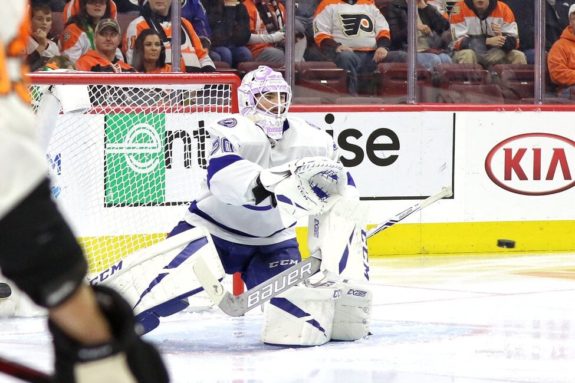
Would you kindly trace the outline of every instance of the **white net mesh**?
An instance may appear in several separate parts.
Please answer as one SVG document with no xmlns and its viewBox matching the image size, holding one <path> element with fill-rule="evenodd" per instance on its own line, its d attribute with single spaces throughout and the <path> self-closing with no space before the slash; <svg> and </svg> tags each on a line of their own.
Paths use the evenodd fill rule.
<svg viewBox="0 0 575 383">
<path fill-rule="evenodd" d="M 207 135 L 204 128 L 209 120 L 223 113 L 237 112 L 235 95 L 239 80 L 234 75 L 170 75 L 172 84 L 167 85 L 166 77 L 125 75 L 109 76 L 78 76 L 71 80 L 64 75 L 32 75 L 32 93 L 36 110 L 42 105 L 38 114 L 43 129 L 53 130 L 47 148 L 47 155 L 52 175 L 52 192 L 79 239 L 87 255 L 91 272 L 101 271 L 133 251 L 160 241 L 183 216 L 186 204 L 201 192 L 202 181 L 205 176 Z M 72 104 L 87 94 L 89 108 L 82 113 L 63 113 L 67 105 L 63 102 L 64 109 L 54 113 L 42 103 L 42 94 L 50 84 L 58 84 L 50 89 L 62 99 L 71 96 Z"/>
</svg>

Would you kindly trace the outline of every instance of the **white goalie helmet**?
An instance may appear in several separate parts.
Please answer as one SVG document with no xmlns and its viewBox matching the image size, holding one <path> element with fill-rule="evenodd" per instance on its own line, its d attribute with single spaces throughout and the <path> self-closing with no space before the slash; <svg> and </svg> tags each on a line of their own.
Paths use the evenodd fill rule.
<svg viewBox="0 0 575 383">
<path fill-rule="evenodd" d="M 238 89 L 239 109 L 241 114 L 249 118 L 265 132 L 267 136 L 275 140 L 281 139 L 283 134 L 283 124 L 287 117 L 288 110 L 290 106 L 292 97 L 291 88 L 283 78 L 281 74 L 266 66 L 259 66 L 257 69 L 247 73 L 243 78 L 240 86 Z"/>
</svg>

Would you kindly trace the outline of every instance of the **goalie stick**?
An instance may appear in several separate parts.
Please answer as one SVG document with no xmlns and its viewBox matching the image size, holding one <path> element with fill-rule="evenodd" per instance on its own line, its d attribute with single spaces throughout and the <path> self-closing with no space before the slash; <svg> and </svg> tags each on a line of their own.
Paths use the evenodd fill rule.
<svg viewBox="0 0 575 383">
<path fill-rule="evenodd" d="M 25 366 L 19 363 L 0 357 L 0 372 L 26 382 L 35 383 L 54 383 L 53 379 L 47 374 L 33 368 Z"/>
<path fill-rule="evenodd" d="M 226 290 L 221 283 L 212 273 L 204 259 L 200 257 L 194 266 L 194 270 L 199 280 L 212 300 L 225 313 L 231 316 L 241 316 L 250 310 L 266 302 L 295 285 L 304 281 L 320 270 L 321 260 L 314 257 L 310 257 L 268 280 L 238 296 L 234 296 Z M 445 187 L 439 192 L 397 214 L 368 232 L 367 239 L 389 228 L 413 214 L 441 199 L 452 195 L 452 189 Z M 53 383 L 52 377 L 40 371 L 0 357 L 0 372 L 4 373 L 30 383 Z"/>
<path fill-rule="evenodd" d="M 225 289 L 221 283 L 211 272 L 205 261 L 200 258 L 193 267 L 198 279 L 213 302 L 225 313 L 233 317 L 241 316 L 252 309 L 266 302 L 295 285 L 299 284 L 320 271 L 321 260 L 311 256 L 305 260 L 237 296 L 233 295 Z M 452 195 L 452 188 L 444 187 L 441 191 L 410 207 L 397 214 L 368 232 L 366 237 L 369 238 L 378 233 L 393 226 L 404 219 L 441 199 Z"/>
</svg>

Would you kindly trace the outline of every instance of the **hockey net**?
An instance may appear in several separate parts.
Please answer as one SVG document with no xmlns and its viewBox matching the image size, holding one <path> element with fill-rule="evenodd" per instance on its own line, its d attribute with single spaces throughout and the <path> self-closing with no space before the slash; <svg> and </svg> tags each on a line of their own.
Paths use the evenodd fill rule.
<svg viewBox="0 0 575 383">
<path fill-rule="evenodd" d="M 187 204 L 202 192 L 203 180 L 206 174 L 206 148 L 210 148 L 205 127 L 209 121 L 225 113 L 237 112 L 236 90 L 239 85 L 238 77 L 231 74 L 168 74 L 156 75 L 122 74 L 104 75 L 77 73 L 30 74 L 34 108 L 37 112 L 43 135 L 51 136 L 46 142 L 46 154 L 52 177 L 52 193 L 72 227 L 86 253 L 91 273 L 99 272 L 106 269 L 131 252 L 163 240 L 168 232 L 183 218 Z M 67 100 L 61 104 L 47 102 L 45 96 L 48 89 L 54 94 Z M 70 109 L 69 103 L 83 106 L 78 110 Z"/>
</svg>

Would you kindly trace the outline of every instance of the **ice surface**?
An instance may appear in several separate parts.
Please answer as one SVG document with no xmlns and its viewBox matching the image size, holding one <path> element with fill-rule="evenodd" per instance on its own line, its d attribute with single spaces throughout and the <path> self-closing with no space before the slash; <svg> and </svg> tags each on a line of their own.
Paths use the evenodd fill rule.
<svg viewBox="0 0 575 383">
<path fill-rule="evenodd" d="M 159 346 L 167 362 L 173 383 L 204 382 L 255 383 L 259 382 L 372 383 L 575 383 L 575 254 L 530 254 L 498 256 L 424 256 L 375 259 L 372 263 L 372 282 L 374 297 L 372 336 L 355 342 L 335 342 L 319 347 L 293 349 L 270 346 L 260 343 L 261 310 L 254 310 L 244 317 L 230 318 L 216 309 L 201 312 L 185 312 L 164 319 L 162 325 L 145 337 Z M 50 342 L 43 319 L 38 318 L 0 319 L 0 354 L 47 371 L 51 370 L 52 360 Z M 0 374 L 0 383 L 17 381 Z"/>
</svg>

